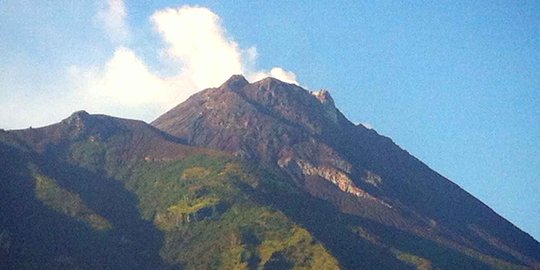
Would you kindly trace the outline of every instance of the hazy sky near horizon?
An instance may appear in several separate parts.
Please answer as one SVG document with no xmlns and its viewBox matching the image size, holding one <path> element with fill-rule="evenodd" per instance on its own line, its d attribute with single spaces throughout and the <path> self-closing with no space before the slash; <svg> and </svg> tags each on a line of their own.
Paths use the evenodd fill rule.
<svg viewBox="0 0 540 270">
<path fill-rule="evenodd" d="M 96 1 L 23 1 L 7 0 L 0 3 L 0 128 L 9 129 L 41 126 L 56 122 L 79 110 L 150 121 L 200 89 L 219 85 L 231 75 L 241 73 L 252 81 L 268 76 L 299 84 L 311 90 L 329 89 L 338 107 L 351 121 L 372 127 L 481 200 L 522 229 L 540 241 L 540 4 L 536 1 L 406 1 L 329 1 L 325 3 L 308 1 L 135 1 L 108 0 Z"/>
</svg>

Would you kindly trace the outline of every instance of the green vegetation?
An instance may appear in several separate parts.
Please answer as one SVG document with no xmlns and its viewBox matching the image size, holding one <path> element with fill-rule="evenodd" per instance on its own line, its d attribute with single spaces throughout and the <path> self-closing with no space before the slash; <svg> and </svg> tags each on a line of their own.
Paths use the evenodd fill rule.
<svg viewBox="0 0 540 270">
<path fill-rule="evenodd" d="M 419 270 L 436 269 L 443 269 L 447 268 L 454 269 L 460 269 L 468 267 L 472 268 L 481 266 L 485 267 L 489 266 L 489 269 L 512 270 L 522 270 L 527 269 L 527 267 L 510 263 L 481 253 L 472 249 L 460 246 L 442 238 L 433 243 L 410 236 L 405 233 L 394 234 L 388 235 L 383 233 L 377 235 L 361 227 L 358 226 L 351 229 L 357 234 L 371 243 L 389 250 L 397 259 L 415 267 Z"/>
<path fill-rule="evenodd" d="M 136 194 L 141 216 L 155 225 L 163 234 L 160 256 L 167 264 L 180 265 L 188 269 L 280 269 L 284 268 L 299 269 L 339 269 L 339 264 L 330 252 L 307 231 L 278 210 L 258 202 L 250 190 L 269 193 L 293 193 L 298 192 L 294 186 L 265 171 L 247 166 L 242 162 L 225 156 L 191 155 L 179 160 L 145 159 L 119 161 L 118 156 L 122 151 L 105 143 L 97 141 L 85 141 L 74 144 L 69 155 L 73 161 L 94 172 L 105 173 L 123 182 L 126 189 Z M 84 214 L 82 210 L 74 210 L 65 205 L 79 208 L 82 203 L 77 195 L 61 189 L 53 181 L 35 180 L 41 183 L 39 188 L 55 195 L 43 199 L 49 207 L 85 221 L 94 228 L 107 228 L 110 224 L 99 226 L 100 216 Z M 390 251 L 397 259 L 418 269 L 437 269 L 441 261 L 436 264 L 425 257 L 409 250 L 403 251 L 387 244 L 393 242 L 357 226 L 353 231 L 375 245 Z M 510 264 L 500 265 L 503 261 L 488 261 L 485 256 L 479 259 L 487 262 L 496 268 L 511 269 Z M 66 204 L 50 203 L 63 196 Z M 471 254 L 472 258 L 483 254 Z M 117 162 L 122 162 L 122 166 L 117 166 Z"/>
<path fill-rule="evenodd" d="M 245 187 L 255 188 L 263 184 L 272 184 L 278 180 L 257 172 L 234 160 L 221 157 L 197 155 L 179 161 L 163 162 L 141 162 L 134 170 L 131 178 L 126 179 L 126 187 L 138 195 L 142 215 L 147 219 L 152 220 L 157 227 L 165 233 L 164 243 L 160 253 L 167 263 L 184 265 L 188 269 L 247 269 L 287 265 L 294 269 L 338 269 L 338 263 L 321 244 L 312 237 L 309 232 L 297 225 L 280 212 L 257 203 Z"/>
<path fill-rule="evenodd" d="M 181 265 L 188 269 L 226 269 L 279 268 L 285 266 L 295 269 L 339 269 L 338 262 L 308 231 L 297 225 L 286 216 L 280 212 L 257 202 L 247 190 L 262 186 L 275 188 L 274 192 L 278 190 L 291 192 L 295 190 L 289 184 L 269 174 L 256 169 L 247 167 L 242 163 L 233 159 L 220 156 L 192 155 L 180 160 L 172 161 L 163 161 L 159 159 L 145 160 L 132 160 L 122 166 L 114 166 L 116 150 L 99 141 L 85 141 L 73 144 L 69 156 L 71 160 L 94 172 L 106 172 L 124 182 L 125 187 L 137 195 L 141 216 L 145 219 L 152 221 L 156 227 L 165 234 L 160 254 L 167 264 Z"/>
<path fill-rule="evenodd" d="M 50 208 L 54 210 L 84 222 L 95 230 L 108 230 L 112 228 L 111 223 L 101 216 L 97 214 L 91 209 L 81 200 L 80 196 L 61 187 L 52 179 L 40 174 L 34 174 L 35 182 L 35 193 L 37 198 Z"/>
<path fill-rule="evenodd" d="M 409 253 L 405 253 L 398 250 L 394 250 L 395 255 L 396 254 L 397 258 L 405 262 L 415 266 L 417 270 L 429 270 L 433 269 L 432 264 L 430 261 L 426 259 Z"/>
<path fill-rule="evenodd" d="M 88 140 L 90 141 L 85 141 L 74 143 L 71 148 L 71 158 L 79 164 L 86 168 L 91 170 L 96 171 L 103 167 L 105 163 L 106 154 L 107 146 L 102 143 L 98 141 Z"/>
</svg>

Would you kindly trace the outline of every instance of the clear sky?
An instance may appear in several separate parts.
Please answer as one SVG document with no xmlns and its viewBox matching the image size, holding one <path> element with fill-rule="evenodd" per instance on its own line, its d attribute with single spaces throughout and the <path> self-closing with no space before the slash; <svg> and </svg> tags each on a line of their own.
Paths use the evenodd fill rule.
<svg viewBox="0 0 540 270">
<path fill-rule="evenodd" d="M 250 81 L 269 76 L 297 83 L 311 90 L 329 89 L 340 109 L 351 121 L 371 126 L 468 191 L 538 240 L 540 235 L 540 4 L 536 1 L 361 1 L 214 1 L 28 1 L 0 0 L 0 128 L 9 129 L 44 125 L 59 121 L 75 110 L 85 109 L 92 113 L 102 113 L 150 121 L 199 89 L 219 85 L 233 73 L 244 73 Z"/>
</svg>

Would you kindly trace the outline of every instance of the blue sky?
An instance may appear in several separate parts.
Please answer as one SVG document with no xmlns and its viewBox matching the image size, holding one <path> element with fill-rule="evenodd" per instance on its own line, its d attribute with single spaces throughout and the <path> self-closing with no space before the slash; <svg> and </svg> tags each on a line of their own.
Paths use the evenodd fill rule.
<svg viewBox="0 0 540 270">
<path fill-rule="evenodd" d="M 339 108 L 351 121 L 371 126 L 468 191 L 525 231 L 540 239 L 540 94 L 540 4 L 536 1 L 389 1 L 331 1 L 315 4 L 311 1 L 168 1 L 8 1 L 0 2 L 0 127 L 6 129 L 46 125 L 67 117 L 73 111 L 83 109 L 93 112 L 150 121 L 201 88 L 217 85 L 231 74 L 242 72 L 251 80 L 270 75 L 299 84 L 312 90 L 323 88 L 330 90 Z M 220 65 L 211 59 L 223 57 Z"/>
</svg>

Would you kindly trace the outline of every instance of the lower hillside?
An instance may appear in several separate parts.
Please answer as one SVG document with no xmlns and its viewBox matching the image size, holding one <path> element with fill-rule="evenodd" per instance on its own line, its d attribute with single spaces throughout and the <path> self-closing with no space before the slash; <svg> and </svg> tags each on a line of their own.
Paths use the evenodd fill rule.
<svg viewBox="0 0 540 270">
<path fill-rule="evenodd" d="M 237 161 L 222 156 L 194 155 L 178 160 L 168 160 L 144 158 L 122 162 L 123 166 L 111 169 L 109 161 L 119 161 L 118 157 L 111 157 L 112 152 L 94 142 L 76 142 L 65 155 L 65 160 L 41 155 L 34 152 L 3 144 L 1 156 L 4 165 L 1 170 L 1 214 L 0 232 L 1 264 L 3 269 L 204 269 L 338 269 L 340 263 L 307 231 L 278 210 L 255 201 L 251 190 L 266 185 L 285 190 L 290 188 L 269 178 L 262 179 Z"/>
</svg>

